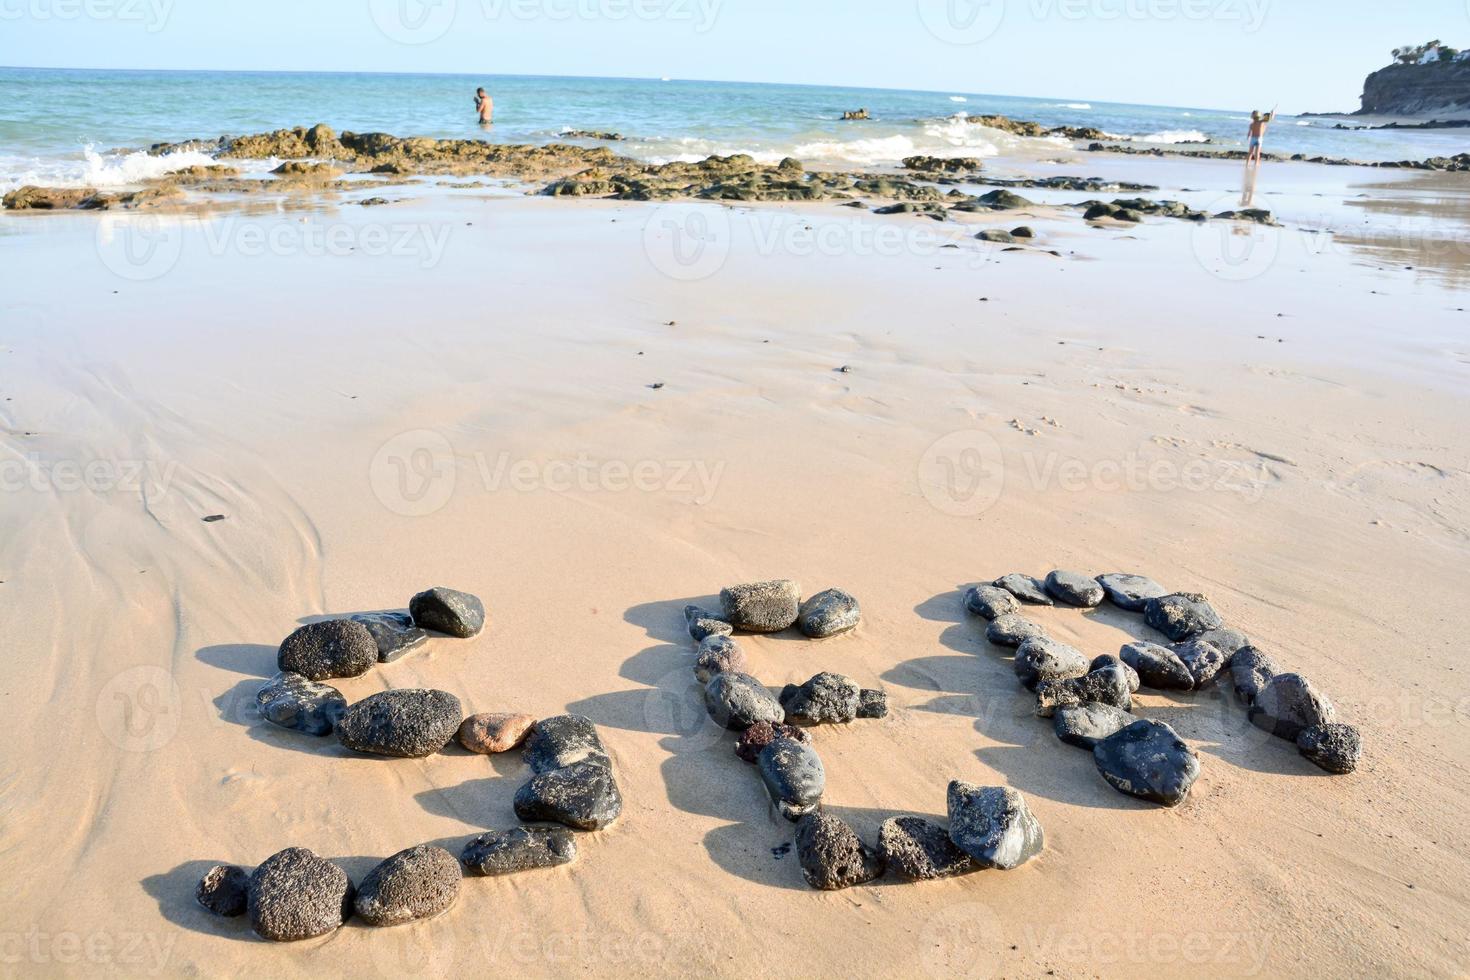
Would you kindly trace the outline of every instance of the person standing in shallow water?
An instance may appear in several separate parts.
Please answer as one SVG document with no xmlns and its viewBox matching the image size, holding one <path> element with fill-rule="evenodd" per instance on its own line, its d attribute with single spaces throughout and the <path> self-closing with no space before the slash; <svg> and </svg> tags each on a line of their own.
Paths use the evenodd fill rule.
<svg viewBox="0 0 1470 980">
<path fill-rule="evenodd" d="M 1263 115 L 1259 110 L 1252 110 L 1251 123 L 1249 130 L 1248 157 L 1247 163 L 1258 167 L 1262 161 L 1263 141 L 1267 128 L 1274 119 L 1274 110 Z"/>
<path fill-rule="evenodd" d="M 484 88 L 478 88 L 476 99 L 476 109 L 478 113 L 480 123 L 485 125 L 492 124 L 494 107 L 493 101 Z"/>
</svg>

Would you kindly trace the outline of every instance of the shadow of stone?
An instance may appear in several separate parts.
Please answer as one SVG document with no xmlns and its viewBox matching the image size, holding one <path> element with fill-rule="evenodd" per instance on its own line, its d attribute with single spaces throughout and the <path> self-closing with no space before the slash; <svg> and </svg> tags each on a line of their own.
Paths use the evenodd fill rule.
<svg viewBox="0 0 1470 980">
<path fill-rule="evenodd" d="M 429 813 L 458 820 L 469 825 L 489 830 L 518 826 L 521 822 L 515 813 L 513 803 L 516 792 L 533 777 L 519 750 L 487 757 L 495 776 L 468 779 L 455 785 L 427 789 L 415 795 L 415 800 Z"/>
<path fill-rule="evenodd" d="M 199 905 L 195 899 L 195 891 L 200 880 L 207 871 L 217 864 L 236 863 L 225 860 L 195 860 L 185 862 L 171 870 L 143 878 L 140 883 L 144 891 L 157 902 L 160 913 L 166 920 L 182 928 L 207 935 L 264 943 L 252 932 L 247 916 L 227 918 L 214 915 Z"/>
<path fill-rule="evenodd" d="M 277 673 L 277 647 L 258 644 L 224 644 L 204 647 L 195 652 L 196 659 L 211 666 L 241 674 L 267 679 Z"/>
</svg>

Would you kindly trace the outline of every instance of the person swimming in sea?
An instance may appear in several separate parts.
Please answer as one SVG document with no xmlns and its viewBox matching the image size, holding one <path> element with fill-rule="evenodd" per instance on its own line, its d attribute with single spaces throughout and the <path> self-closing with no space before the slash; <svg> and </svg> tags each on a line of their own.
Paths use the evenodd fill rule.
<svg viewBox="0 0 1470 980">
<path fill-rule="evenodd" d="M 479 115 L 479 119 L 482 124 L 492 124 L 494 107 L 493 101 L 484 88 L 478 88 L 476 96 L 476 109 Z"/>
<path fill-rule="evenodd" d="M 1267 128 L 1274 119 L 1275 111 L 1268 112 L 1263 115 L 1259 110 L 1253 110 L 1251 116 L 1251 124 L 1249 130 L 1249 137 L 1247 163 L 1258 166 L 1262 162 L 1263 142 Z"/>
</svg>

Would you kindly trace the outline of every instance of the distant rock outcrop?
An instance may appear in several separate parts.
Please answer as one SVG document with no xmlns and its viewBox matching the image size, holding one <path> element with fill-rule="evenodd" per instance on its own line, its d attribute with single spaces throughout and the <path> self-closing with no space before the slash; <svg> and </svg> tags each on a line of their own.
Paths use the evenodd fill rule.
<svg viewBox="0 0 1470 980">
<path fill-rule="evenodd" d="M 1366 79 L 1358 115 L 1418 116 L 1427 114 L 1470 110 L 1470 60 L 1463 59 L 1422 64 L 1394 64 L 1373 73 Z"/>
</svg>

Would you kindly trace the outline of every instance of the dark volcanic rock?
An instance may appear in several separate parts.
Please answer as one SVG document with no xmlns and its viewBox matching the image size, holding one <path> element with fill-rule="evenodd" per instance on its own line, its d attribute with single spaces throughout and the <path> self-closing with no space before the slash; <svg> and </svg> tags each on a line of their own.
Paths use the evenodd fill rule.
<svg viewBox="0 0 1470 980">
<path fill-rule="evenodd" d="M 1254 647 L 1249 646 L 1235 654 L 1230 663 L 1230 672 L 1235 696 L 1240 703 L 1249 708 L 1266 686 L 1278 673 L 1277 667 L 1271 659 Z"/>
<path fill-rule="evenodd" d="M 1120 651 L 1121 661 L 1137 672 L 1143 686 L 1158 690 L 1189 691 L 1194 689 L 1194 678 L 1187 667 L 1173 650 L 1158 644 L 1146 642 L 1136 642 L 1125 645 Z"/>
<path fill-rule="evenodd" d="M 610 768 L 611 762 L 594 724 L 589 718 L 577 715 L 562 715 L 538 721 L 524 748 L 524 758 L 534 773 L 538 775 L 583 762 L 590 762 Z"/>
<path fill-rule="evenodd" d="M 1026 604 L 1048 606 L 1054 605 L 1054 600 L 1045 592 L 1045 585 L 1042 581 L 1027 575 L 1012 573 L 998 579 L 992 584 L 1010 593 L 1021 602 Z"/>
<path fill-rule="evenodd" d="M 961 874 L 975 869 L 974 861 L 953 842 L 945 828 L 928 820 L 915 816 L 902 816 L 885 821 L 880 830 L 878 852 L 888 870 L 907 880 L 932 880 Z"/>
<path fill-rule="evenodd" d="M 1139 720 L 1128 712 L 1114 706 L 1093 702 L 1058 707 L 1054 717 L 1054 731 L 1058 738 L 1065 743 L 1090 750 L 1103 740 Z"/>
<path fill-rule="evenodd" d="M 924 155 L 905 157 L 902 162 L 902 168 L 922 173 L 954 174 L 965 175 L 979 172 L 984 167 L 981 159 L 970 157 L 937 157 Z"/>
<path fill-rule="evenodd" d="M 887 697 L 885 691 L 870 689 L 863 689 L 860 693 L 857 717 L 863 719 L 879 719 L 887 717 L 888 711 Z"/>
<path fill-rule="evenodd" d="M 1201 689 L 1213 681 L 1226 664 L 1227 658 L 1215 645 L 1197 637 L 1174 646 L 1173 652 L 1190 673 L 1195 691 Z"/>
<path fill-rule="evenodd" d="M 1070 646 L 1045 637 L 1031 637 L 1023 642 L 1018 649 L 1013 668 L 1021 684 L 1029 690 L 1035 691 L 1041 682 L 1083 677 L 1090 671 L 1089 662 L 1081 652 Z"/>
<path fill-rule="evenodd" d="M 1101 604 L 1106 593 L 1094 577 L 1075 572 L 1055 570 L 1048 574 L 1044 587 L 1047 593 L 1055 599 L 1073 607 L 1094 608 Z"/>
<path fill-rule="evenodd" d="M 1220 628 L 1224 623 L 1202 594 L 1177 593 L 1171 595 L 1148 600 L 1145 607 L 1145 621 L 1151 627 L 1163 633 L 1176 643 L 1200 633 Z"/>
<path fill-rule="evenodd" d="M 975 235 L 975 239 L 989 243 L 1006 244 L 1014 244 L 1016 240 L 1014 235 L 1009 232 L 999 229 L 986 229 Z"/>
<path fill-rule="evenodd" d="M 992 585 L 979 585 L 969 589 L 964 596 L 964 606 L 969 612 L 989 620 L 993 620 L 1005 615 L 1018 613 L 1021 607 L 1019 602 L 1010 592 Z"/>
<path fill-rule="evenodd" d="M 1361 759 L 1362 749 L 1361 736 L 1357 728 L 1348 724 L 1328 723 L 1305 729 L 1297 736 L 1296 743 L 1302 755 L 1327 772 L 1340 775 L 1354 772 Z"/>
<path fill-rule="evenodd" d="M 462 876 L 459 861 L 443 848 L 431 845 L 420 845 L 400 852 L 377 865 L 363 881 L 357 892 L 354 905 L 357 915 L 371 926 L 394 926 L 439 915 L 453 905 L 460 892 Z"/>
<path fill-rule="evenodd" d="M 843 723 L 851 722 L 857 717 L 861 701 L 861 689 L 855 681 L 842 675 L 824 671 L 800 686 L 788 685 L 783 691 L 779 699 L 789 722 L 798 724 Z"/>
<path fill-rule="evenodd" d="M 996 190 L 975 198 L 971 198 L 956 205 L 954 209 L 960 211 L 988 211 L 1015 210 L 1036 207 L 1034 203 L 1008 190 Z"/>
<path fill-rule="evenodd" d="M 270 857 L 255 870 L 250 879 L 247 908 L 253 930 L 263 938 L 279 942 L 303 940 L 332 932 L 343 924 L 352 907 L 353 889 L 345 870 L 303 848 L 289 848 Z"/>
<path fill-rule="evenodd" d="M 1018 647 L 1027 639 L 1045 636 L 1044 628 L 1016 614 L 1007 614 L 992 621 L 986 631 L 987 640 L 996 645 L 1014 648 Z"/>
<path fill-rule="evenodd" d="M 391 663 L 426 643 L 429 635 L 426 630 L 416 626 L 411 616 L 403 613 L 384 612 L 353 615 L 350 620 L 364 626 L 372 636 L 377 646 L 379 663 Z"/>
<path fill-rule="evenodd" d="M 778 736 L 760 751 L 757 762 L 762 779 L 773 803 L 786 819 L 794 821 L 818 807 L 825 788 L 825 771 L 821 759 L 809 742 Z"/>
<path fill-rule="evenodd" d="M 1029 809 L 1022 795 L 1010 787 L 982 787 L 956 780 L 948 786 L 948 807 L 951 840 L 982 867 L 1000 870 L 1013 870 L 1040 853 L 1044 846 L 1044 834 L 1041 826 Z"/>
<path fill-rule="evenodd" d="M 237 917 L 243 915 L 247 909 L 250 876 L 244 869 L 233 865 L 216 865 L 203 876 L 196 887 L 195 897 L 198 904 L 213 914 L 222 917 Z"/>
<path fill-rule="evenodd" d="M 1251 645 L 1249 639 L 1244 633 L 1237 630 L 1226 628 L 1220 628 L 1200 633 L 1195 639 L 1206 641 L 1217 647 L 1224 656 L 1228 665 L 1235 654 Z"/>
<path fill-rule="evenodd" d="M 787 579 L 733 586 L 722 590 L 721 598 L 726 620 L 739 630 L 756 633 L 778 632 L 794 625 L 800 614 L 800 587 L 794 582 Z"/>
<path fill-rule="evenodd" d="M 762 721 L 778 724 L 785 722 L 785 711 L 774 695 L 755 678 L 745 673 L 726 672 L 715 676 L 705 687 L 705 703 L 710 716 L 719 724 L 731 730 L 743 731 Z"/>
<path fill-rule="evenodd" d="M 330 620 L 301 627 L 283 641 L 278 651 L 278 669 L 283 672 L 295 673 L 313 681 L 361 676 L 378 663 L 377 645 L 369 631 L 362 625 L 348 620 Z"/>
<path fill-rule="evenodd" d="M 836 890 L 866 883 L 880 877 L 883 871 L 882 861 L 878 854 L 864 844 L 853 829 L 837 817 L 818 811 L 803 816 L 797 826 L 797 854 L 806 880 L 814 888 L 821 890 Z"/>
<path fill-rule="evenodd" d="M 514 798 L 514 808 L 518 818 L 528 822 L 549 821 L 586 831 L 602 830 L 611 825 L 622 812 L 622 799 L 610 768 L 594 761 L 585 761 L 538 775 L 518 790 Z"/>
<path fill-rule="evenodd" d="M 694 671 L 697 680 L 702 684 L 706 684 L 720 673 L 731 672 L 748 673 L 749 665 L 746 656 L 739 646 L 731 637 L 722 635 L 712 635 L 706 637 L 700 644 L 697 653 Z"/>
<path fill-rule="evenodd" d="M 358 752 L 405 758 L 422 758 L 439 751 L 455 736 L 463 720 L 462 709 L 459 700 L 447 692 L 432 690 L 394 690 L 373 695 L 350 706 L 337 726 L 338 734 L 343 745 Z"/>
<path fill-rule="evenodd" d="M 1097 581 L 1113 604 L 1119 608 L 1132 612 L 1144 612 L 1147 601 L 1154 598 L 1159 598 L 1167 594 L 1167 590 L 1151 579 L 1144 576 L 1124 573 L 1110 573 L 1098 576 Z"/>
<path fill-rule="evenodd" d="M 1295 741 L 1304 730 L 1334 721 L 1335 710 L 1330 701 L 1302 676 L 1294 673 L 1278 674 L 1269 681 L 1256 697 L 1249 710 L 1250 721 L 1258 727 L 1282 738 Z"/>
<path fill-rule="evenodd" d="M 873 213 L 879 215 L 914 214 L 940 221 L 946 220 L 947 210 L 941 205 L 931 201 L 911 202 L 910 200 L 874 209 Z"/>
<path fill-rule="evenodd" d="M 510 830 L 486 833 L 471 840 L 464 849 L 460 860 L 469 871 L 480 876 L 496 876 L 565 865 L 576 861 L 577 851 L 574 833 L 561 827 L 518 827 Z"/>
<path fill-rule="evenodd" d="M 1094 759 L 1099 771 L 1107 782 L 1122 793 L 1171 807 L 1183 802 L 1200 771 L 1198 757 L 1167 724 L 1141 719 L 1097 744 L 1094 750 Z"/>
<path fill-rule="evenodd" d="M 802 633 L 811 638 L 819 639 L 834 636 L 853 629 L 859 624 L 861 617 L 858 601 L 850 595 L 838 589 L 829 589 L 808 599 L 800 606 L 798 624 Z"/>
<path fill-rule="evenodd" d="M 1092 671 L 1083 677 L 1064 680 L 1045 681 L 1038 685 L 1036 715 L 1050 719 L 1058 708 L 1066 705 L 1093 702 L 1109 705 L 1127 711 L 1131 709 L 1132 702 L 1129 678 L 1123 664 L 1115 663 Z"/>
<path fill-rule="evenodd" d="M 485 626 L 485 611 L 480 598 L 470 594 L 436 586 L 413 597 L 410 603 L 410 612 L 415 623 L 421 628 L 459 638 L 469 638 L 478 634 Z"/>
<path fill-rule="evenodd" d="M 275 675 L 255 696 L 260 715 L 270 722 L 284 728 L 316 736 L 330 735 L 348 708 L 345 697 L 335 688 L 308 680 L 299 674 L 282 672 Z"/>
<path fill-rule="evenodd" d="M 691 637 L 697 642 L 702 642 L 710 636 L 728 636 L 733 633 L 734 627 L 718 615 L 695 605 L 687 605 L 684 610 L 686 624 Z"/>
<path fill-rule="evenodd" d="M 807 730 L 793 725 L 778 724 L 774 725 L 769 722 L 759 722 L 746 730 L 737 742 L 735 751 L 738 757 L 747 763 L 756 764 L 762 750 L 780 737 L 788 738 L 801 743 L 811 743 L 811 735 Z"/>
<path fill-rule="evenodd" d="M 1115 656 L 1104 654 L 1094 659 L 1089 666 L 1089 672 L 1096 671 L 1116 664 L 1121 666 L 1128 680 L 1129 689 L 1131 693 L 1137 693 L 1142 685 L 1140 677 L 1134 668 L 1125 663 Z"/>
</svg>

